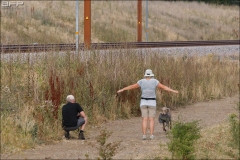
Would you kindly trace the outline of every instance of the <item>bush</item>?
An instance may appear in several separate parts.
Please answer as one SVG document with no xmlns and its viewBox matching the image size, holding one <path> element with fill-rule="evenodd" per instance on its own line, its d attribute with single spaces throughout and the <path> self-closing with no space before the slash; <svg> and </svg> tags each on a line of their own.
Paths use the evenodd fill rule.
<svg viewBox="0 0 240 160">
<path fill-rule="evenodd" d="M 239 130 L 240 124 L 238 120 L 237 121 L 237 116 L 235 114 L 231 114 L 229 117 L 230 127 L 231 141 L 230 145 L 231 143 L 232 147 L 237 148 L 239 148 L 239 139 L 240 141 L 239 134 Z"/>
<path fill-rule="evenodd" d="M 169 136 L 170 140 L 170 141 L 168 144 L 168 148 L 171 153 L 172 151 L 172 157 L 174 158 L 186 160 L 184 159 L 193 159 L 194 157 L 193 153 L 194 153 L 195 148 L 194 147 L 194 142 L 201 137 L 200 134 L 200 128 L 197 121 L 195 121 L 186 123 L 180 122 L 175 122 Z"/>
</svg>

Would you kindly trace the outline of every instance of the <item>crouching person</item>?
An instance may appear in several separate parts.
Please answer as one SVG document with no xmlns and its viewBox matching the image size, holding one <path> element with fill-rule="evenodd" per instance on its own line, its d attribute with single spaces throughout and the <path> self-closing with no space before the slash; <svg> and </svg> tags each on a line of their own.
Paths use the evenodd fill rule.
<svg viewBox="0 0 240 160">
<path fill-rule="evenodd" d="M 84 133 L 83 135 L 84 129 L 85 127 L 87 122 L 87 118 L 82 108 L 79 104 L 75 102 L 75 99 L 73 95 L 68 95 L 66 101 L 67 99 L 67 104 L 65 104 L 62 108 L 62 123 L 63 129 L 65 132 L 65 138 L 68 139 L 70 138 L 70 136 L 69 132 L 77 129 L 81 129 L 80 130 L 79 134 L 78 139 L 85 140 Z"/>
</svg>

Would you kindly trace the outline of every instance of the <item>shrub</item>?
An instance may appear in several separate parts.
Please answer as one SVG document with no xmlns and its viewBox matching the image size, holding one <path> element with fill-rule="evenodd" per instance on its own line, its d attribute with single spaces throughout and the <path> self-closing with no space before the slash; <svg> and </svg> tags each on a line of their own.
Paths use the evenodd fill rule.
<svg viewBox="0 0 240 160">
<path fill-rule="evenodd" d="M 186 123 L 180 122 L 175 122 L 169 136 L 170 140 L 170 141 L 168 144 L 168 148 L 171 153 L 172 151 L 172 156 L 176 158 L 185 160 L 186 159 L 190 159 L 194 158 L 194 155 L 193 154 L 195 149 L 194 148 L 194 142 L 201 137 L 200 134 L 200 128 L 197 121 L 195 121 Z"/>
<path fill-rule="evenodd" d="M 231 114 L 229 117 L 230 127 L 231 141 L 230 145 L 231 143 L 232 147 L 237 148 L 239 148 L 239 140 L 240 142 L 239 134 L 239 130 L 240 124 L 238 120 L 237 121 L 237 116 L 235 114 Z"/>
</svg>

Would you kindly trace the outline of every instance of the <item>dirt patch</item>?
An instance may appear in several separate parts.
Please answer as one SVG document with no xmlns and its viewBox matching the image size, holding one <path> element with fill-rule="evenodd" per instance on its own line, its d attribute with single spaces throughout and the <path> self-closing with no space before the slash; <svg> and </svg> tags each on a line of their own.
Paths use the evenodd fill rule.
<svg viewBox="0 0 240 160">
<path fill-rule="evenodd" d="M 69 140 L 63 140 L 56 144 L 52 145 L 45 145 L 39 146 L 33 149 L 26 150 L 12 155 L 2 155 L 1 159 L 86 159 L 87 154 L 89 159 L 96 159 L 99 157 L 97 148 L 98 144 L 96 138 L 100 133 L 101 130 L 105 129 L 112 132 L 111 136 L 108 140 L 108 142 L 121 142 L 119 150 L 113 158 L 116 159 L 134 159 L 153 158 L 161 155 L 161 157 L 167 156 L 168 157 L 170 156 L 167 150 L 166 144 L 168 140 L 166 133 L 162 130 L 162 126 L 158 123 L 157 116 L 155 119 L 155 132 L 156 140 L 141 140 L 142 135 L 141 130 L 141 117 L 138 117 L 125 120 L 119 120 L 107 122 L 99 126 L 94 127 L 86 129 L 86 136 L 87 140 L 83 141 L 77 140 L 77 136 L 73 134 L 73 138 Z M 195 120 L 199 120 L 200 126 L 204 129 L 226 122 L 229 114 L 234 113 L 239 114 L 236 109 L 239 101 L 239 96 L 237 96 L 216 100 L 206 102 L 202 102 L 198 103 L 174 110 L 172 112 L 173 121 L 176 121 L 179 117 L 182 121 L 189 122 Z"/>
</svg>

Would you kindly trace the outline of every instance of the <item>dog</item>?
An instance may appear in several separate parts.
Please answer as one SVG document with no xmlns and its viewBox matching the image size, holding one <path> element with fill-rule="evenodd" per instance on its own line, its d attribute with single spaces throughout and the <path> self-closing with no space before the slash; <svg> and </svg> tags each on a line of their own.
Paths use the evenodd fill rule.
<svg viewBox="0 0 240 160">
<path fill-rule="evenodd" d="M 168 130 L 171 129 L 172 125 L 171 127 L 172 123 L 171 125 L 171 110 L 169 108 L 165 107 L 164 108 L 163 106 L 162 111 L 159 115 L 159 116 L 158 120 L 161 125 L 162 122 L 163 126 L 163 131 L 167 132 L 165 131 L 167 131 L 166 128 L 167 126 Z"/>
</svg>

